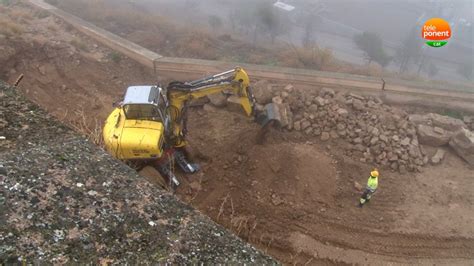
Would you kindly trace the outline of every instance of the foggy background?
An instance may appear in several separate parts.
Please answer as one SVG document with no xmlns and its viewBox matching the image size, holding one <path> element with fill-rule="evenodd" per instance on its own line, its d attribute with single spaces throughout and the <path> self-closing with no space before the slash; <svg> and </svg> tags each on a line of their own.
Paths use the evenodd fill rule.
<svg viewBox="0 0 474 266">
<path fill-rule="evenodd" d="M 390 0 L 312 0 L 283 0 L 279 2 L 295 7 L 277 7 L 273 4 L 278 1 L 222 0 L 129 0 L 135 7 L 166 17 L 174 22 L 183 26 L 189 25 L 205 27 L 220 34 L 225 34 L 264 46 L 275 42 L 301 46 L 312 44 L 331 49 L 336 58 L 350 63 L 362 65 L 368 64 L 369 60 L 366 55 L 355 43 L 354 37 L 365 32 L 377 35 L 381 38 L 386 60 L 382 60 L 385 69 L 398 73 L 416 74 L 431 79 L 464 82 L 472 82 L 472 66 L 474 62 L 474 36 L 473 31 L 474 1 L 466 0 L 404 0 L 398 1 Z M 451 24 L 452 36 L 445 47 L 437 48 L 427 46 L 421 36 L 421 28 L 425 21 L 433 17 L 441 17 Z M 278 22 L 272 21 L 268 22 L 282 24 L 270 29 L 268 34 L 254 30 L 255 18 L 258 14 L 252 16 L 262 3 L 267 3 L 278 16 Z"/>
</svg>

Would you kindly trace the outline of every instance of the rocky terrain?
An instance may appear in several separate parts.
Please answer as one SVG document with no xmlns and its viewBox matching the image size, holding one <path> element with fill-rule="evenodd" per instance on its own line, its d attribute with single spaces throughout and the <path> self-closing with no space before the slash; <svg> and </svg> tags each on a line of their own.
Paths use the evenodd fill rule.
<svg viewBox="0 0 474 266">
<path fill-rule="evenodd" d="M 264 80 L 255 84 L 254 91 L 257 101 L 262 105 L 271 102 L 279 104 L 284 111 L 283 127 L 290 131 L 293 130 L 302 132 L 306 135 L 319 137 L 321 141 L 336 140 L 342 140 L 341 145 L 347 155 L 363 162 L 380 167 L 388 167 L 392 170 L 404 173 L 416 171 L 421 173 L 421 168 L 430 162 L 438 164 L 444 151 L 439 151 L 436 156 L 431 157 L 420 144 L 435 147 L 445 146 L 449 145 L 456 153 L 470 164 L 474 166 L 474 135 L 469 129 L 474 130 L 473 116 L 464 116 L 462 120 L 433 113 L 423 114 L 410 114 L 402 109 L 385 104 L 380 98 L 371 96 L 367 97 L 353 93 L 341 91 L 336 93 L 333 89 L 325 88 L 309 91 L 296 89 L 291 85 L 286 86 L 282 89 L 276 85 Z"/>
<path fill-rule="evenodd" d="M 57 121 L 45 112 L 19 95 L 16 90 L 0 82 L 0 165 L 0 260 L 4 263 L 38 263 L 45 262 L 57 264 L 90 262 L 96 264 L 151 263 L 174 263 L 178 264 L 209 263 L 239 264 L 243 263 L 272 264 L 277 263 L 245 243 L 171 195 L 153 186 L 124 164 L 113 159 L 102 150 Z"/>
</svg>

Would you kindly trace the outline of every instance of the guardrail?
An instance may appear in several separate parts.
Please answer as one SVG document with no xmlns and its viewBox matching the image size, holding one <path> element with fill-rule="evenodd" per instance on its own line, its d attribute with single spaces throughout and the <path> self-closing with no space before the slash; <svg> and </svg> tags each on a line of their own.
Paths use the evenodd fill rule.
<svg viewBox="0 0 474 266">
<path fill-rule="evenodd" d="M 387 79 L 349 74 L 326 72 L 304 69 L 300 69 L 259 65 L 195 59 L 165 57 L 98 27 L 73 15 L 48 4 L 41 0 L 29 0 L 29 2 L 38 8 L 44 9 L 67 22 L 81 32 L 93 38 L 99 42 L 115 50 L 148 67 L 153 68 L 158 75 L 169 78 L 185 80 L 219 72 L 225 69 L 232 68 L 238 65 L 244 67 L 252 79 L 263 79 L 310 88 L 315 86 L 332 88 L 351 91 L 355 90 L 361 93 L 379 96 L 386 101 L 394 103 L 447 108 L 466 111 L 474 113 L 474 87 L 461 86 L 454 90 L 442 90 L 442 86 L 434 83 L 414 82 L 387 78 Z"/>
</svg>

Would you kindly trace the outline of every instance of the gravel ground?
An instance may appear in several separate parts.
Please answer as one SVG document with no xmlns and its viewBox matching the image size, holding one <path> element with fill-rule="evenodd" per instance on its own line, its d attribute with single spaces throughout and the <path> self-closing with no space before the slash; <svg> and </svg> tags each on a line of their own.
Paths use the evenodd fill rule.
<svg viewBox="0 0 474 266">
<path fill-rule="evenodd" d="M 178 200 L 172 195 L 156 188 L 140 177 L 131 169 L 58 122 L 35 105 L 27 101 L 12 88 L 0 81 L 0 136 L 5 137 L 0 143 L 0 240 L 0 261 L 7 263 L 22 261 L 29 263 L 36 262 L 71 263 L 75 262 L 110 263 L 116 264 L 123 263 L 237 263 L 276 264 L 273 259 L 259 252 L 204 216 Z"/>
</svg>

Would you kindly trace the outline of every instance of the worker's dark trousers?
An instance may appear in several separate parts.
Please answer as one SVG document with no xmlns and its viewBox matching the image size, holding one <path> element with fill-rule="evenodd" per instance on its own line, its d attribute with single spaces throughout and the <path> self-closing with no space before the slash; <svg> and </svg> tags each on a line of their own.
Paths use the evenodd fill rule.
<svg viewBox="0 0 474 266">
<path fill-rule="evenodd" d="M 366 188 L 363 193 L 360 199 L 360 203 L 361 205 L 364 204 L 369 201 L 371 197 L 375 191 L 376 190 L 374 190 L 367 188 Z"/>
</svg>

